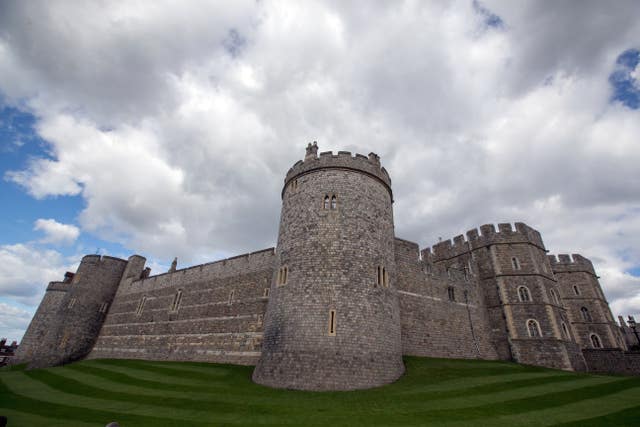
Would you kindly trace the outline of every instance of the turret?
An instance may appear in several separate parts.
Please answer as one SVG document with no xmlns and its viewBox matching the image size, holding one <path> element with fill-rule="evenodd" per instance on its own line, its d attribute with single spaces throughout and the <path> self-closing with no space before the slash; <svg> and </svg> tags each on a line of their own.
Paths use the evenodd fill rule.
<svg viewBox="0 0 640 427">
<path fill-rule="evenodd" d="M 67 363 L 84 358 L 91 350 L 121 281 L 130 281 L 138 279 L 143 271 L 145 259 L 134 255 L 127 261 L 109 256 L 87 255 L 82 260 L 75 274 L 67 273 L 63 282 L 53 282 L 49 284 L 44 298 L 26 334 L 20 349 L 17 362 L 29 362 L 31 367 L 48 367 Z"/>
<path fill-rule="evenodd" d="M 550 264 L 558 281 L 558 286 L 563 303 L 567 310 L 569 318 L 576 335 L 576 339 L 582 348 L 618 348 L 626 350 L 627 346 L 624 338 L 613 317 L 603 292 L 591 261 L 579 254 L 548 255 Z"/>
<path fill-rule="evenodd" d="M 399 311 L 395 282 L 394 236 L 391 182 L 376 156 L 352 155 L 348 152 L 314 154 L 318 146 L 309 146 L 304 161 L 298 162 L 287 174 L 282 194 L 283 201 L 277 248 L 277 259 L 265 321 L 262 353 L 253 375 L 254 381 L 273 387 L 315 390 L 343 390 L 373 387 L 395 381 L 403 372 Z"/>
</svg>

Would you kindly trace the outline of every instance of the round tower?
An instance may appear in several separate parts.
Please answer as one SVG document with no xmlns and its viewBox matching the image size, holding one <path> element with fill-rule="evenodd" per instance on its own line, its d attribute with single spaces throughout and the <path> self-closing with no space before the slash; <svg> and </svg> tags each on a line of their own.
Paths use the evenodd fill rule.
<svg viewBox="0 0 640 427">
<path fill-rule="evenodd" d="M 116 292 L 128 261 L 108 256 L 86 255 L 82 260 L 70 284 L 66 285 L 66 292 L 55 316 L 56 322 L 50 325 L 47 332 L 39 346 L 39 353 L 31 362 L 31 367 L 49 367 L 72 362 L 81 359 L 89 353 L 97 337 L 109 307 Z"/>
<path fill-rule="evenodd" d="M 305 160 L 297 162 L 287 174 L 282 194 L 282 207 L 275 269 L 265 321 L 262 353 L 253 375 L 254 382 L 274 387 L 313 390 L 344 390 L 374 387 L 392 382 L 402 374 L 404 367 L 402 362 L 399 307 L 395 286 L 394 235 L 391 180 L 376 154 L 352 156 L 347 152 L 317 154 L 316 143 L 308 145 Z"/>
</svg>

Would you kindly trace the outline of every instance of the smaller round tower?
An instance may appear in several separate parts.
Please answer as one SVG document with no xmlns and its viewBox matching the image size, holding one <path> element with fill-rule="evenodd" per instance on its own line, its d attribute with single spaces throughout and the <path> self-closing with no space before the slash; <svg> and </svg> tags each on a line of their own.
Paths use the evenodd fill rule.
<svg viewBox="0 0 640 427">
<path fill-rule="evenodd" d="M 43 367 L 54 366 L 80 360 L 90 352 L 97 337 L 109 307 L 113 299 L 127 264 L 126 260 L 108 256 L 86 255 L 82 260 L 71 282 L 65 286 L 66 291 L 58 306 L 57 311 L 51 318 L 51 322 L 38 347 L 37 354 L 33 355 L 30 366 L 35 367 Z M 55 289 L 48 289 L 49 293 Z"/>
<path fill-rule="evenodd" d="M 317 154 L 316 143 L 308 145 L 304 161 L 298 161 L 287 174 L 282 193 L 283 200 L 277 250 L 277 260 L 265 320 L 262 354 L 253 374 L 254 381 L 271 387 L 313 390 L 345 390 L 374 387 L 395 381 L 404 370 L 401 354 L 400 318 L 396 286 L 391 180 L 375 154 L 353 156 L 348 152 Z"/>
</svg>

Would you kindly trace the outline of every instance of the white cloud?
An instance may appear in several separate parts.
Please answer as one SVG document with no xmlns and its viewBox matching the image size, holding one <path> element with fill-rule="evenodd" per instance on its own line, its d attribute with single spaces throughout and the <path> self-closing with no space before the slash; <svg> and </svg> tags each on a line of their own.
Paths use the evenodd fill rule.
<svg viewBox="0 0 640 427">
<path fill-rule="evenodd" d="M 31 306 L 37 305 L 40 301 L 49 282 L 63 279 L 65 271 L 74 271 L 80 259 L 70 261 L 54 250 L 45 250 L 28 244 L 0 245 L 0 295 Z"/>
<path fill-rule="evenodd" d="M 7 338 L 7 344 L 10 344 L 13 340 L 20 342 L 24 333 L 34 313 L 12 305 L 0 302 L 0 337 Z"/>
<path fill-rule="evenodd" d="M 614 6 L 597 2 L 550 4 L 483 1 L 482 6 L 505 22 L 500 28 L 488 27 L 471 2 L 408 2 L 385 4 L 250 2 L 188 4 L 178 10 L 160 1 L 145 9 L 123 1 L 97 7 L 91 4 L 11 3 L 0 10 L 0 89 L 9 99 L 23 100 L 39 118 L 37 132 L 50 143 L 50 158 L 35 159 L 25 168 L 5 175 L 38 198 L 80 194 L 87 205 L 79 217 L 82 229 L 149 256 L 169 259 L 175 255 L 188 264 L 275 244 L 282 179 L 309 140 L 318 140 L 322 150 L 378 151 L 393 180 L 397 235 L 427 245 L 487 222 L 524 221 L 539 229 L 552 252 L 580 252 L 594 260 L 614 309 L 640 313 L 638 280 L 625 272 L 640 265 L 637 214 L 640 210 L 639 144 L 640 112 L 610 102 L 611 88 L 608 79 L 618 55 L 640 41 L 637 2 L 619 2 Z"/>
<path fill-rule="evenodd" d="M 34 224 L 34 230 L 44 231 L 45 237 L 39 241 L 42 243 L 71 244 L 79 237 L 80 232 L 79 228 L 73 225 L 60 223 L 52 219 L 41 219 L 36 220 Z"/>
</svg>

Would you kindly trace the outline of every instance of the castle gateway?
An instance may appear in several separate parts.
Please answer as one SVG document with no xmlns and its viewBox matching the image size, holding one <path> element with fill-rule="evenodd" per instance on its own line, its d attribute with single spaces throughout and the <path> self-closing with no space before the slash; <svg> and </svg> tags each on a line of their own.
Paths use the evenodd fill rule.
<svg viewBox="0 0 640 427">
<path fill-rule="evenodd" d="M 272 387 L 318 390 L 345 390 L 373 387 L 393 382 L 403 374 L 402 355 L 501 360 L 575 371 L 590 370 L 596 350 L 624 353 L 628 346 L 612 316 L 590 260 L 578 255 L 548 255 L 539 232 L 522 223 L 485 225 L 421 251 L 417 244 L 394 236 L 392 183 L 377 154 L 319 153 L 316 143 L 308 145 L 304 160 L 296 163 L 287 173 L 282 192 L 282 208 L 277 247 L 222 260 L 150 276 L 143 257 L 135 255 L 126 260 L 105 256 L 85 255 L 76 273 L 68 273 L 63 282 L 51 282 L 15 356 L 16 363 L 28 362 L 33 367 L 54 366 L 86 358 L 130 358 L 152 360 L 200 361 L 255 365 L 253 380 Z"/>
</svg>

